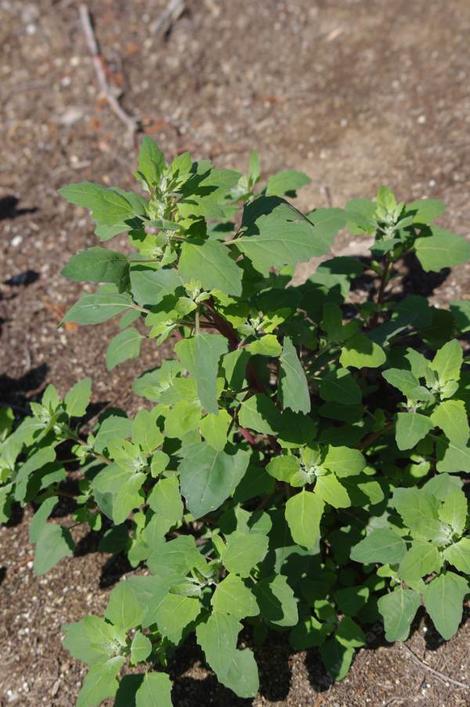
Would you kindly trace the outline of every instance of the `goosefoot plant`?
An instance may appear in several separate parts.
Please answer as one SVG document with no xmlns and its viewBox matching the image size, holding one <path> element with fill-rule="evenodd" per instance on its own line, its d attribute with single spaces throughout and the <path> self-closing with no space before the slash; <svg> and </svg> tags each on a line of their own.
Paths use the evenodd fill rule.
<svg viewBox="0 0 470 707">
<path fill-rule="evenodd" d="M 404 641 L 421 606 L 445 640 L 458 631 L 470 570 L 470 539 L 465 535 L 467 514 L 462 475 L 470 472 L 469 424 L 470 378 L 458 338 L 470 330 L 470 302 L 453 302 L 448 310 L 434 307 L 423 297 L 407 291 L 405 262 L 431 272 L 470 260 L 470 244 L 433 223 L 444 207 L 434 199 L 399 204 L 390 189 L 381 188 L 375 200 L 354 199 L 343 209 L 322 207 L 304 215 L 284 199 L 310 180 L 298 171 L 280 172 L 261 187 L 258 157 L 251 156 L 248 176 L 193 159 L 185 152 L 168 165 L 154 141 L 143 139 L 136 176 L 144 195 L 89 183 L 71 184 L 60 191 L 71 203 L 90 210 L 102 242 L 127 231 L 132 255 L 96 246 L 73 255 L 63 272 L 71 280 L 101 283 L 96 292 L 83 294 L 64 319 L 84 326 L 119 317 L 119 329 L 106 354 L 108 369 L 139 355 L 142 339 L 174 342 L 175 356 L 136 378 L 133 391 L 148 401 L 132 420 L 120 410 L 106 410 L 98 420 L 85 416 L 92 392 L 89 378 L 77 383 L 62 400 L 50 385 L 39 403 L 31 403 L 32 415 L 16 425 L 11 412 L 3 409 L 0 457 L 2 521 L 7 521 L 13 504 L 35 504 L 29 539 L 35 544 L 34 572 L 42 574 L 75 549 L 69 521 L 60 523 L 53 513 L 62 495 L 76 487 L 72 524 L 83 523 L 102 533 L 101 550 L 126 554 L 135 571 L 112 590 L 104 617 L 90 616 L 64 627 L 66 649 L 89 667 L 77 704 L 90 707 L 116 695 L 116 704 L 171 705 L 171 683 L 166 668 L 175 649 L 193 634 L 218 680 L 242 698 L 256 695 L 259 686 L 257 666 L 250 645 L 264 642 L 271 631 L 284 632 L 294 649 L 315 648 L 334 680 L 346 676 L 356 650 L 366 644 L 366 633 L 383 620 L 387 641 Z M 328 254 L 336 233 L 343 228 L 373 240 L 369 258 L 329 257 L 304 282 L 295 277 L 295 264 Z"/>
</svg>

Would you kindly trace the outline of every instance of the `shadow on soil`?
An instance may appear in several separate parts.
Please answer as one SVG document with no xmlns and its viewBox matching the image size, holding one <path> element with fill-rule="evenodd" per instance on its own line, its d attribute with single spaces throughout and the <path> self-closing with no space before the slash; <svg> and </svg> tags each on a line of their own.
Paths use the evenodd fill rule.
<svg viewBox="0 0 470 707">
<path fill-rule="evenodd" d="M 41 391 L 47 375 L 48 369 L 47 364 L 42 364 L 30 370 L 25 374 L 18 378 L 13 378 L 5 373 L 0 374 L 0 406 L 8 406 L 12 407 L 15 413 L 24 414 L 28 413 L 28 403 L 36 398 Z"/>
<path fill-rule="evenodd" d="M 18 208 L 19 200 L 15 195 L 8 195 L 7 196 L 0 198 L 0 220 L 14 219 L 23 215 L 37 212 L 37 207 L 23 208 Z"/>
</svg>

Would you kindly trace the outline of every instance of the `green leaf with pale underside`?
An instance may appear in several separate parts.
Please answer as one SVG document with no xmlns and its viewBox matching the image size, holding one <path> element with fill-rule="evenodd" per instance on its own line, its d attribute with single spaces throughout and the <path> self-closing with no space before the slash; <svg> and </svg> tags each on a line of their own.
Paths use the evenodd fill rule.
<svg viewBox="0 0 470 707">
<path fill-rule="evenodd" d="M 228 295 L 240 296 L 242 287 L 242 271 L 231 257 L 228 247 L 215 240 L 209 240 L 200 245 L 184 243 L 182 247 L 178 268 L 183 282 L 198 281 L 204 290 L 220 290 Z"/>
<path fill-rule="evenodd" d="M 284 340 L 282 353 L 280 357 L 281 374 L 280 383 L 280 388 L 282 397 L 283 407 L 292 409 L 295 412 L 301 412 L 306 414 L 310 411 L 311 405 L 308 384 L 303 368 L 291 339 L 287 337 Z"/>
<path fill-rule="evenodd" d="M 234 493 L 236 487 L 243 477 L 247 469 L 250 457 L 250 453 L 241 449 L 234 455 L 221 451 L 216 450 L 203 443 L 190 447 L 187 456 L 183 460 L 179 467 L 181 483 L 181 490 L 190 511 L 196 519 L 208 513 L 215 510 L 230 496 Z"/>
<path fill-rule="evenodd" d="M 217 334 L 197 334 L 193 337 L 179 341 L 174 348 L 182 364 L 196 380 L 199 398 L 203 407 L 210 413 L 217 413 L 218 407 L 217 403 L 216 382 L 220 359 L 228 350 L 228 343 L 224 336 Z"/>
<path fill-rule="evenodd" d="M 242 698 L 254 697 L 259 689 L 258 671 L 253 654 L 250 649 L 237 650 L 237 638 L 242 626 L 235 617 L 214 611 L 205 624 L 199 624 L 196 630 L 197 640 L 205 655 L 207 662 L 214 671 L 221 683 L 233 691 L 238 696 Z"/>
</svg>

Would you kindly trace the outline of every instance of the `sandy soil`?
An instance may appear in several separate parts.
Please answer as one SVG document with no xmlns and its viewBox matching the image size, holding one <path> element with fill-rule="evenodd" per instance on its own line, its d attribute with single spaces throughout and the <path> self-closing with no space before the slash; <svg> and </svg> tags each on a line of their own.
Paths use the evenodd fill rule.
<svg viewBox="0 0 470 707">
<path fill-rule="evenodd" d="M 470 3 L 466 0 L 265 0 L 187 0 L 187 10 L 167 37 L 156 36 L 151 27 L 165 5 L 165 0 L 89 0 L 111 85 L 122 92 L 122 103 L 171 156 L 187 148 L 200 157 L 210 156 L 219 164 L 243 168 L 254 146 L 262 153 L 264 174 L 287 167 L 305 170 L 313 180 L 300 199 L 303 206 L 343 205 L 350 196 L 370 196 L 385 181 L 402 197 L 435 196 L 445 200 L 450 208 L 442 223 L 464 234 L 469 232 L 470 216 Z M 56 192 L 61 184 L 87 179 L 129 187 L 134 166 L 134 148 L 126 142 L 124 128 L 100 96 L 73 0 L 0 0 L 0 104 L 2 131 L 0 173 L 0 400 L 20 407 L 50 379 L 63 391 L 85 373 L 94 376 L 96 400 L 135 406 L 129 385 L 136 372 L 132 362 L 109 375 L 103 366 L 106 341 L 114 326 L 57 329 L 58 323 L 80 288 L 63 280 L 58 273 L 70 255 L 94 240 L 86 215 L 62 203 Z M 109 587 L 123 570 L 84 542 L 81 556 L 62 563 L 43 579 L 33 577 L 26 519 L 0 531 L 0 586 L 0 705 L 73 705 L 83 671 L 60 647 L 60 624 L 103 609 Z M 360 652 L 349 677 L 340 685 L 331 687 L 314 654 L 290 656 L 280 639 L 261 654 L 262 690 L 254 705 L 468 705 L 469 693 L 420 666 L 406 648 L 381 646 Z M 182 653 L 174 664 L 176 706 L 250 704 L 235 700 L 204 669 L 196 649 Z M 470 682 L 467 655 L 468 625 L 448 645 L 440 645 L 422 623 L 408 644 L 421 660 L 457 681 Z M 469 267 L 457 268 L 435 291 L 435 300 L 443 305 L 452 298 L 469 296 Z M 161 353 L 148 348 L 141 368 L 154 365 Z M 351 248 L 343 240 L 337 248 Z"/>
</svg>

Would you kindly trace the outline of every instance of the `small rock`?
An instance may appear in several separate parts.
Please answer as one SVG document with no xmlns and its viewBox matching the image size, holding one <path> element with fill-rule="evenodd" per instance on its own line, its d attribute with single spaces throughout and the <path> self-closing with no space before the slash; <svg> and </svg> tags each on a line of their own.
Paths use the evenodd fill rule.
<svg viewBox="0 0 470 707">
<path fill-rule="evenodd" d="M 60 116 L 59 121 L 61 125 L 68 126 L 72 126 L 83 118 L 85 112 L 80 107 L 76 106 L 71 106 Z"/>
</svg>

